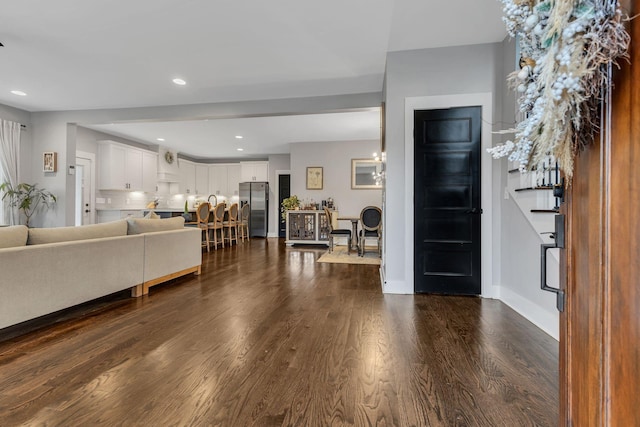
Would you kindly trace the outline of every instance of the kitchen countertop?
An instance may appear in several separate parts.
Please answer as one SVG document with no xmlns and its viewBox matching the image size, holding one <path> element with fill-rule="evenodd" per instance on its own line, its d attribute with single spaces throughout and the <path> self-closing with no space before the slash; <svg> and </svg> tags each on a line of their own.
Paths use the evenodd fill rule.
<svg viewBox="0 0 640 427">
<path fill-rule="evenodd" d="M 104 207 L 96 208 L 96 211 L 144 211 L 153 210 L 150 208 L 143 207 L 133 208 L 120 208 Z M 155 208 L 154 211 L 159 212 L 184 212 L 184 208 Z M 195 209 L 189 209 L 189 212 L 195 212 Z"/>
</svg>

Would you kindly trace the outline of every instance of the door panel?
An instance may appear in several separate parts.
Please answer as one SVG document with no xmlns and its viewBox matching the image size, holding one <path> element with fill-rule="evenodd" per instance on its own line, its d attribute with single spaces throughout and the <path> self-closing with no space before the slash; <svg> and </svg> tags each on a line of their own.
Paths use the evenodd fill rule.
<svg viewBox="0 0 640 427">
<path fill-rule="evenodd" d="M 640 394 L 637 389 L 640 382 L 640 224 L 637 217 L 640 210 L 640 148 L 640 51 L 634 42 L 640 35 L 639 20 L 630 20 L 631 35 L 630 64 L 622 60 L 620 72 L 616 70 L 611 108 L 611 123 L 602 123 L 603 139 L 588 146 L 576 159 L 573 181 L 563 208 L 567 215 L 567 247 L 561 254 L 562 281 L 567 298 L 565 312 L 560 315 L 560 383 L 561 413 L 560 426 L 640 426 Z M 636 1 L 621 1 L 623 9 L 632 17 L 640 12 Z"/>
<path fill-rule="evenodd" d="M 414 186 L 415 190 L 415 292 L 430 292 L 450 294 L 481 294 L 480 273 L 480 156 L 481 107 L 464 107 L 441 110 L 416 111 L 414 124 L 415 140 Z"/>
<path fill-rule="evenodd" d="M 278 206 L 281 206 L 283 199 L 290 197 L 290 174 L 279 174 L 278 177 Z M 286 221 L 279 214 L 279 237 L 286 237 Z"/>
</svg>

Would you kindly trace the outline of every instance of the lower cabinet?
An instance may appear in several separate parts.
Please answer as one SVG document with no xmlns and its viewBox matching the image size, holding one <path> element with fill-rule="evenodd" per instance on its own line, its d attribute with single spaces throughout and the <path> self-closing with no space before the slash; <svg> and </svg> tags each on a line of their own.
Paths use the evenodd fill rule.
<svg viewBox="0 0 640 427">
<path fill-rule="evenodd" d="M 324 211 L 313 210 L 307 211 L 295 210 L 287 211 L 286 228 L 286 239 L 285 243 L 289 245 L 298 244 L 328 244 L 329 229 Z"/>
</svg>

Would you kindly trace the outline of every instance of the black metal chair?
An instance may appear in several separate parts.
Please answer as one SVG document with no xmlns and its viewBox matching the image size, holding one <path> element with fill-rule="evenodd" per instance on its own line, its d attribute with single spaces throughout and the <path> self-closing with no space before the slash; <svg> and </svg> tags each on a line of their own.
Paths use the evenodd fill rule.
<svg viewBox="0 0 640 427">
<path fill-rule="evenodd" d="M 331 211 L 326 207 L 324 207 L 325 214 L 326 216 L 327 224 L 329 231 L 329 252 L 333 252 L 334 240 L 333 240 L 334 236 L 347 237 L 348 247 L 348 254 L 350 254 L 351 248 L 351 230 L 347 229 L 333 229 Z"/>
<path fill-rule="evenodd" d="M 360 221 L 362 225 L 362 228 L 359 232 L 359 254 L 362 258 L 365 253 L 365 244 L 366 238 L 377 238 L 378 253 L 381 255 L 381 235 L 382 213 L 381 208 L 374 206 L 366 206 L 361 212 L 360 217 Z"/>
</svg>

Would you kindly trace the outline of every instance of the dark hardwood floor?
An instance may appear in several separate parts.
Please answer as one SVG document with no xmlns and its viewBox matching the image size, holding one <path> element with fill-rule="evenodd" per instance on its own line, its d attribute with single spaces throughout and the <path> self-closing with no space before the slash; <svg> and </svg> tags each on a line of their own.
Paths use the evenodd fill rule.
<svg viewBox="0 0 640 427">
<path fill-rule="evenodd" d="M 0 331 L 0 425 L 95 426 L 334 426 L 555 426 L 558 418 L 558 343 L 500 302 L 469 297 L 382 295 L 377 266 L 315 263 L 324 249 L 286 247 L 275 239 L 257 239 L 248 244 L 204 254 L 203 274 L 180 279 L 152 288 L 149 295 L 135 300 L 121 296 L 72 310 L 36 330 L 16 336 L 16 331 Z"/>
</svg>

